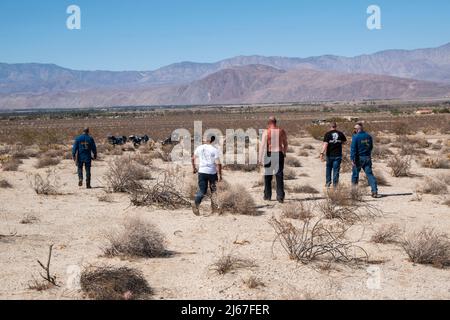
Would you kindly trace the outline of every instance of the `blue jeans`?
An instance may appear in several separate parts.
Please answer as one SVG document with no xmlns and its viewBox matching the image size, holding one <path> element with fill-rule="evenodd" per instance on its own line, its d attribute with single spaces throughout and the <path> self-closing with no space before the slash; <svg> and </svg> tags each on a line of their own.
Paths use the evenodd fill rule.
<svg viewBox="0 0 450 320">
<path fill-rule="evenodd" d="M 204 197 L 207 193 L 208 185 L 209 185 L 211 193 L 215 193 L 217 189 L 216 184 L 218 180 L 218 175 L 216 174 L 211 174 L 199 173 L 198 176 L 198 187 L 199 189 L 195 197 L 195 203 L 198 207 L 202 201 Z"/>
<path fill-rule="evenodd" d="M 352 183 L 353 185 L 357 185 L 359 181 L 359 174 L 361 170 L 362 169 L 365 173 L 367 177 L 369 185 L 370 185 L 372 193 L 376 193 L 378 192 L 377 183 L 375 176 L 373 175 L 372 166 L 372 162 L 371 157 L 365 156 L 360 156 L 359 159 L 355 160 L 355 162 L 356 166 L 353 166 L 352 173 Z"/>
<path fill-rule="evenodd" d="M 78 161 L 78 173 L 79 181 L 82 181 L 83 179 L 83 166 L 85 167 L 86 173 L 86 180 L 88 185 L 90 184 L 91 178 L 91 164 L 90 160 L 89 162 Z"/>
<path fill-rule="evenodd" d="M 330 188 L 331 184 L 331 183 L 333 179 L 333 186 L 337 186 L 339 182 L 340 169 L 342 160 L 342 156 L 338 156 L 340 157 L 327 157 L 326 162 L 326 186 Z"/>
</svg>

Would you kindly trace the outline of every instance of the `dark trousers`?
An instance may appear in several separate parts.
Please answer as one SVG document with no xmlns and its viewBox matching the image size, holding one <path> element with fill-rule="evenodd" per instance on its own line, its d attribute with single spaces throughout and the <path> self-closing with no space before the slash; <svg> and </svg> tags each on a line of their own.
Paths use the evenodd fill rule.
<svg viewBox="0 0 450 320">
<path fill-rule="evenodd" d="M 207 193 L 208 187 L 209 186 L 212 195 L 216 192 L 217 188 L 218 175 L 216 174 L 211 174 L 199 173 L 198 176 L 198 187 L 199 189 L 195 197 L 195 203 L 197 206 L 200 205 L 203 199 Z"/>
<path fill-rule="evenodd" d="M 276 184 L 277 200 L 284 200 L 285 196 L 284 185 L 284 163 L 285 157 L 282 152 L 273 152 L 268 154 L 267 155 L 265 160 L 264 185 L 265 185 L 264 192 L 264 199 L 270 200 L 272 196 L 272 186 L 273 174 L 276 178 Z"/>
<path fill-rule="evenodd" d="M 336 187 L 337 186 L 339 182 L 340 170 L 342 160 L 342 156 L 337 156 L 339 157 L 327 157 L 326 162 L 326 186 L 330 188 L 331 184 L 332 182 L 334 187 Z"/>
<path fill-rule="evenodd" d="M 357 185 L 359 181 L 359 174 L 362 168 L 367 176 L 368 182 L 369 184 L 373 193 L 377 193 L 378 191 L 377 182 L 372 170 L 372 164 L 371 157 L 362 156 L 360 157 L 355 162 L 356 166 L 353 167 L 352 174 L 352 183 L 353 185 Z"/>
<path fill-rule="evenodd" d="M 90 160 L 89 162 L 78 161 L 78 173 L 79 181 L 83 181 L 83 166 L 85 167 L 86 175 L 86 181 L 89 186 L 91 179 L 91 164 Z"/>
</svg>

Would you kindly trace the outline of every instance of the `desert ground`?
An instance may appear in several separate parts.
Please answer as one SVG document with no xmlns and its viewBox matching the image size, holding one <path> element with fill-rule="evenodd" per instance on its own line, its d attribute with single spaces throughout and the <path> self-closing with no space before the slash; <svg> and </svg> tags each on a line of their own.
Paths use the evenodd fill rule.
<svg viewBox="0 0 450 320">
<path fill-rule="evenodd" d="M 450 247 L 448 238 L 450 227 L 449 185 L 450 181 L 450 138 L 448 114 L 420 116 L 414 114 L 394 115 L 383 111 L 359 114 L 375 137 L 374 167 L 377 178 L 385 181 L 379 187 L 382 198 L 372 200 L 362 172 L 358 198 L 336 204 L 344 214 L 330 215 L 323 204 L 331 198 L 325 187 L 325 164 L 318 158 L 323 142 L 313 137 L 326 130 L 327 125 L 311 125 L 312 119 L 342 119 L 338 124 L 350 138 L 351 122 L 344 120 L 350 113 L 298 112 L 290 110 L 280 114 L 280 126 L 287 128 L 289 138 L 287 194 L 285 203 L 263 201 L 262 172 L 249 166 L 223 168 L 226 187 L 219 187 L 218 196 L 228 193 L 229 208 L 212 214 L 208 198 L 202 203 L 201 216 L 195 216 L 186 202 L 174 208 L 159 204 L 135 205 L 133 195 L 146 193 L 166 175 L 172 180 L 171 190 L 190 200 L 193 177 L 190 165 L 167 161 L 167 149 L 158 143 L 135 148 L 131 145 L 110 147 L 105 140 L 106 134 L 148 134 L 158 140 L 167 136 L 173 129 L 192 125 L 193 120 L 204 120 L 204 130 L 210 127 L 233 128 L 264 127 L 265 120 L 274 110 L 253 113 L 246 111 L 226 112 L 222 111 L 213 114 L 180 112 L 147 116 L 128 114 L 121 117 L 68 119 L 2 119 L 2 128 L 12 140 L 0 146 L 2 160 L 0 198 L 0 299 L 82 299 L 95 298 L 80 287 L 76 278 L 86 270 L 102 266 L 125 267 L 139 270 L 152 289 L 151 299 L 450 299 Z M 274 229 L 272 219 L 301 230 L 305 223 L 321 221 L 327 230 L 345 230 L 342 239 L 345 259 L 327 254 L 302 259 L 288 254 Z M 123 224 L 134 219 L 143 224 L 152 224 L 164 238 L 163 244 L 167 254 L 151 257 L 110 250 L 112 234 L 120 234 Z M 88 124 L 99 146 L 99 159 L 93 163 L 92 191 L 77 186 L 76 168 L 68 153 L 71 138 Z M 110 177 L 114 163 L 139 168 L 140 192 L 128 187 L 114 191 Z M 50 245 L 53 245 L 50 272 L 57 286 L 49 284 L 39 274 L 44 272 L 37 259 L 46 264 Z M 404 248 L 439 252 L 433 257 L 412 258 Z M 341 174 L 342 191 L 350 190 L 350 175 L 348 164 Z M 237 262 L 221 272 L 217 266 L 228 257 Z M 39 194 L 39 176 L 48 188 L 46 194 Z M 422 241 L 419 233 L 425 228 L 433 234 Z M 62 142 L 45 142 L 46 137 Z"/>
</svg>

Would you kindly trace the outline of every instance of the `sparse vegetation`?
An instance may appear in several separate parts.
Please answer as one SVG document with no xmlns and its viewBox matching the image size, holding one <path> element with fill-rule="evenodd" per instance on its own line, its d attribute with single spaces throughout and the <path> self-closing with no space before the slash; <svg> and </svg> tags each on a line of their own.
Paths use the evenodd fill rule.
<svg viewBox="0 0 450 320">
<path fill-rule="evenodd" d="M 423 183 L 419 187 L 417 191 L 424 194 L 442 195 L 447 193 L 447 185 L 443 182 L 439 180 L 428 177 L 426 177 Z"/>
<path fill-rule="evenodd" d="M 20 224 L 32 224 L 38 222 L 39 222 L 39 218 L 31 214 L 27 214 L 20 220 Z"/>
<path fill-rule="evenodd" d="M 301 167 L 301 163 L 297 158 L 291 157 L 287 157 L 286 161 L 285 162 L 286 165 L 293 167 Z"/>
<path fill-rule="evenodd" d="M 22 160 L 14 158 L 10 158 L 10 159 L 2 164 L 2 167 L 3 171 L 16 171 L 20 168 L 19 167 L 23 162 Z"/>
<path fill-rule="evenodd" d="M 103 267 L 89 267 L 84 269 L 81 274 L 80 281 L 82 291 L 91 299 L 98 300 L 133 300 L 148 299 L 153 293 L 153 291 L 141 272 L 136 269 L 125 267 L 101 266 Z"/>
<path fill-rule="evenodd" d="M 245 269 L 257 267 L 254 261 L 250 259 L 244 258 L 231 253 L 226 253 L 223 251 L 221 256 L 211 265 L 210 269 L 216 272 L 221 275 L 223 275 L 236 270 L 241 269 Z"/>
<path fill-rule="evenodd" d="M 390 225 L 384 225 L 379 228 L 371 237 L 371 241 L 375 243 L 384 244 L 394 243 L 398 242 L 401 231 L 398 225 L 392 224 Z"/>
<path fill-rule="evenodd" d="M 190 205 L 189 200 L 184 196 L 182 188 L 178 182 L 177 177 L 168 172 L 163 172 L 163 175 L 158 178 L 155 184 L 145 186 L 141 184 L 139 186 L 129 190 L 131 203 L 136 206 L 154 206 L 166 209 L 177 209 L 187 207 Z"/>
<path fill-rule="evenodd" d="M 107 173 L 103 176 L 106 182 L 109 189 L 113 192 L 122 192 L 129 193 L 134 192 L 140 190 L 143 186 L 140 180 L 147 180 L 151 178 L 149 173 L 147 169 L 133 161 L 131 157 L 121 157 L 115 159 L 109 163 L 109 167 Z"/>
<path fill-rule="evenodd" d="M 243 280 L 243 283 L 250 289 L 255 289 L 261 287 L 265 287 L 265 285 L 263 281 L 257 277 L 255 276 L 251 276 Z"/>
<path fill-rule="evenodd" d="M 117 256 L 136 257 L 141 257 L 150 258 L 167 256 L 168 253 L 165 247 L 165 238 L 157 228 L 152 224 L 138 218 L 126 218 L 120 231 L 114 232 L 110 232 L 106 235 L 109 245 L 104 250 L 104 254 L 109 257 Z"/>
<path fill-rule="evenodd" d="M 440 158 L 435 158 L 437 157 L 431 158 L 433 157 L 428 157 L 421 161 L 421 163 L 422 167 L 426 168 L 437 169 L 449 169 L 450 167 L 450 161 L 446 159 Z"/>
<path fill-rule="evenodd" d="M 296 193 L 313 194 L 318 194 L 319 192 L 317 189 L 309 185 L 297 185 L 289 189 L 289 191 Z"/>
<path fill-rule="evenodd" d="M 287 180 L 294 180 L 296 179 L 296 175 L 295 171 L 291 168 L 285 168 L 284 171 L 284 179 Z"/>
<path fill-rule="evenodd" d="M 283 207 L 282 212 L 282 216 L 285 218 L 304 220 L 307 220 L 313 217 L 313 205 L 310 203 L 305 202 L 301 201 L 303 202 L 298 202 L 286 204 Z"/>
<path fill-rule="evenodd" d="M 436 233 L 433 229 L 427 228 L 423 228 L 421 231 L 409 234 L 400 244 L 412 262 L 422 264 L 431 264 L 438 267 L 450 266 L 450 241 L 446 235 Z"/>
<path fill-rule="evenodd" d="M 41 195 L 58 195 L 62 194 L 57 190 L 59 189 L 59 185 L 58 180 L 56 176 L 52 171 L 48 170 L 45 177 L 43 177 L 38 173 L 34 175 L 31 179 L 30 183 L 36 194 Z"/>
<path fill-rule="evenodd" d="M 279 220 L 273 218 L 269 221 L 276 234 L 276 240 L 278 240 L 291 259 L 298 261 L 305 264 L 322 259 L 323 260 L 335 262 L 354 262 L 369 258 L 366 251 L 360 247 L 355 245 L 350 241 L 345 239 L 345 235 L 349 228 L 342 225 L 326 225 L 323 220 L 319 220 L 314 223 L 310 220 L 305 220 L 299 228 L 284 220 Z M 358 250 L 360 255 L 356 255 Z"/>
<path fill-rule="evenodd" d="M 235 185 L 231 188 L 228 184 L 218 184 L 217 197 L 220 213 L 228 212 L 233 214 L 250 215 L 257 215 L 257 211 L 255 202 L 247 189 L 240 185 Z"/>
<path fill-rule="evenodd" d="M 0 179 L 0 188 L 5 189 L 11 188 L 13 187 L 8 181 L 4 179 Z"/>
<path fill-rule="evenodd" d="M 397 155 L 395 156 L 390 158 L 390 159 L 387 164 L 387 165 L 391 170 L 391 175 L 394 177 L 406 177 L 410 176 L 411 161 L 411 157 L 401 157 Z"/>
<path fill-rule="evenodd" d="M 61 159 L 59 158 L 54 158 L 47 156 L 42 156 L 44 157 L 40 157 L 37 162 L 35 167 L 38 168 L 44 168 L 57 165 L 61 162 Z"/>
</svg>

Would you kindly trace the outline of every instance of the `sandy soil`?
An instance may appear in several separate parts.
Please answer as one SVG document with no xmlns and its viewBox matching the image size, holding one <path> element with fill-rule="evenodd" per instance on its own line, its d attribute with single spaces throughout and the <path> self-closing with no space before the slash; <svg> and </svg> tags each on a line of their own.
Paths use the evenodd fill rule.
<svg viewBox="0 0 450 320">
<path fill-rule="evenodd" d="M 249 190 L 261 209 L 261 216 L 241 216 L 226 214 L 222 216 L 194 216 L 189 209 L 171 211 L 132 207 L 126 194 L 113 194 L 113 203 L 99 202 L 98 196 L 104 194 L 105 183 L 101 179 L 108 166 L 107 159 L 95 163 L 93 169 L 93 190 L 78 188 L 75 167 L 71 161 L 65 160 L 55 167 L 64 196 L 37 196 L 29 185 L 30 175 L 46 169 L 34 169 L 35 159 L 24 160 L 18 172 L 2 172 L 0 176 L 13 184 L 13 189 L 0 189 L 0 234 L 18 233 L 0 240 L 0 299 L 81 299 L 81 291 L 65 286 L 74 267 L 106 264 L 131 266 L 141 269 L 149 283 L 155 290 L 155 299 L 450 299 L 450 270 L 412 264 L 402 249 L 396 245 L 377 245 L 369 241 L 376 228 L 384 224 L 396 223 L 406 232 L 417 230 L 424 226 L 432 227 L 441 232 L 450 231 L 450 208 L 442 204 L 444 197 L 424 195 L 419 202 L 415 190 L 426 175 L 435 176 L 450 170 L 423 169 L 414 161 L 412 171 L 419 176 L 408 178 L 392 178 L 384 161 L 375 162 L 375 167 L 381 171 L 390 183 L 390 187 L 380 187 L 380 191 L 385 197 L 373 201 L 383 210 L 383 216 L 359 225 L 354 232 L 355 237 L 364 229 L 363 239 L 359 244 L 365 248 L 373 262 L 383 261 L 372 266 L 379 267 L 381 286 L 377 289 L 368 289 L 367 280 L 371 277 L 367 270 L 368 265 L 356 267 L 336 265 L 329 270 L 320 270 L 311 265 L 301 265 L 291 260 L 278 244 L 273 245 L 274 232 L 268 221 L 271 217 L 280 215 L 282 206 L 276 202 L 267 203 L 262 200 L 262 188 L 253 186 L 261 177 L 257 172 L 248 173 L 225 171 L 224 176 L 229 182 L 242 184 Z M 168 249 L 177 253 L 172 257 L 152 259 L 123 259 L 102 257 L 102 247 L 105 243 L 103 233 L 116 227 L 128 216 L 139 216 L 157 225 L 167 238 Z M 308 157 L 299 157 L 303 167 L 294 169 L 298 174 L 305 173 L 308 177 L 299 177 L 287 184 L 308 184 L 323 192 L 325 167 L 317 158 L 321 142 L 308 138 L 301 138 L 302 144 L 308 143 L 315 147 Z M 37 259 L 45 261 L 51 243 L 55 245 L 51 267 L 62 287 L 39 292 L 28 289 L 28 284 L 32 277 L 39 277 Z M 210 270 L 210 266 L 221 254 L 223 250 L 254 259 L 258 267 L 249 270 L 243 269 L 221 276 Z M 250 290 L 242 281 L 252 275 L 258 277 L 266 286 Z M 307 194 L 287 194 L 287 203 L 308 198 Z M 20 220 L 27 215 L 33 215 L 40 220 L 31 224 L 21 224 Z M 350 173 L 344 173 L 341 180 L 349 183 Z M 209 213 L 209 202 L 202 207 L 203 213 Z M 184 168 L 187 175 L 191 174 L 188 166 Z M 234 244 L 236 239 L 246 244 Z M 443 137 L 429 137 L 432 141 Z M 159 163 L 161 167 L 171 165 Z M 295 150 L 303 148 L 296 145 Z"/>
</svg>

